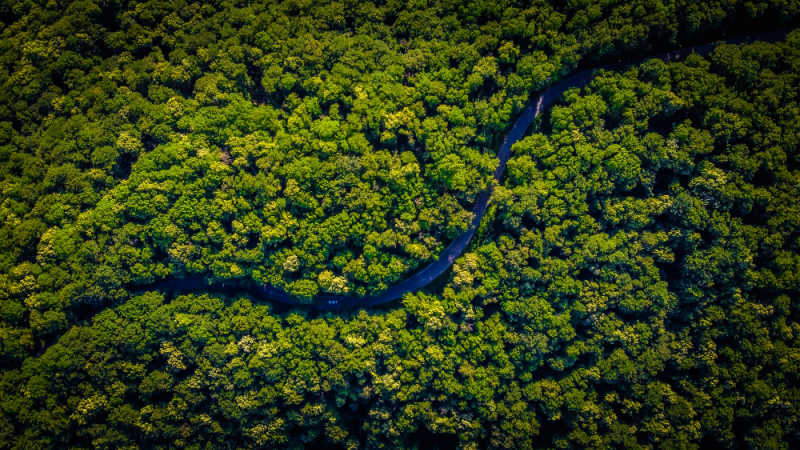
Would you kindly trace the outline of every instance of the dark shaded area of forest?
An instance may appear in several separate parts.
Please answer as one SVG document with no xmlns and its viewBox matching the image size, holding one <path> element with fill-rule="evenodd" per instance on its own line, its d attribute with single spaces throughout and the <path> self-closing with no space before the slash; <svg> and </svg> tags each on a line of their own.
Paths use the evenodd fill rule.
<svg viewBox="0 0 800 450">
<path fill-rule="evenodd" d="M 436 284 L 381 309 L 327 315 L 261 303 L 245 293 L 195 292 L 187 296 L 147 287 L 170 277 L 196 277 L 215 283 L 268 283 L 307 300 L 320 293 L 375 295 L 428 263 L 468 226 L 475 197 L 491 183 L 499 141 L 531 95 L 580 69 L 712 40 L 798 25 L 800 4 L 794 1 L 426 2 L 109 2 L 3 2 L 0 10 L 0 447 L 227 447 L 700 448 L 719 447 L 796 448 L 800 443 L 800 141 L 800 32 L 791 30 L 783 42 L 717 46 L 709 55 L 668 62 L 651 59 L 633 67 L 600 73 L 586 88 L 568 90 L 517 145 L 470 248 Z"/>
</svg>

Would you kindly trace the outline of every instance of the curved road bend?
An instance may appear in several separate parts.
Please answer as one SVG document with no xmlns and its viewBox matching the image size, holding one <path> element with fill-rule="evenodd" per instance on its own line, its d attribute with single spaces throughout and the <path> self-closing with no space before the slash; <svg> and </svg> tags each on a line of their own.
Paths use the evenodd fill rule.
<svg viewBox="0 0 800 450">
<path fill-rule="evenodd" d="M 242 286 L 241 282 L 218 283 L 211 286 L 203 276 L 193 276 L 182 278 L 170 278 L 144 286 L 138 286 L 138 290 L 151 288 L 176 290 L 227 289 L 245 290 L 256 297 L 289 305 L 306 306 L 323 311 L 337 311 L 378 305 L 397 300 L 407 293 L 416 291 L 426 286 L 445 272 L 466 249 L 486 212 L 493 187 L 502 177 L 511 154 L 511 146 L 521 139 L 536 117 L 560 98 L 567 89 L 584 86 L 590 82 L 596 71 L 603 69 L 611 69 L 638 64 L 648 59 L 660 59 L 666 61 L 674 61 L 695 53 L 702 55 L 708 54 L 717 43 L 709 43 L 613 64 L 578 71 L 541 92 L 522 110 L 510 130 L 504 138 L 497 154 L 499 163 L 494 173 L 494 183 L 479 195 L 473 208 L 473 219 L 468 229 L 449 244 L 439 255 L 436 261 L 377 295 L 364 297 L 330 294 L 319 294 L 312 299 L 312 303 L 307 303 L 279 288 L 270 285 Z M 787 30 L 783 30 L 730 39 L 717 42 L 736 44 L 758 41 L 771 42 L 782 40 L 787 35 Z"/>
</svg>

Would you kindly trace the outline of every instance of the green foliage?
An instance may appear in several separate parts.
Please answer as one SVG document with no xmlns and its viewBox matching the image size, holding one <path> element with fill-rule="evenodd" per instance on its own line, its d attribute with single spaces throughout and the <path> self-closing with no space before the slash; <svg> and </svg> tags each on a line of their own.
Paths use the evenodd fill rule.
<svg viewBox="0 0 800 450">
<path fill-rule="evenodd" d="M 796 447 L 800 420 L 800 317 L 793 301 L 800 293 L 799 129 L 800 35 L 796 30 L 779 44 L 720 45 L 706 58 L 694 55 L 677 64 L 652 60 L 623 72 L 602 72 L 586 88 L 569 90 L 544 116 L 536 132 L 518 142 L 476 241 L 443 279 L 386 310 L 317 316 L 296 309 L 279 313 L 246 297 L 152 292 L 152 282 L 190 275 L 221 283 L 269 283 L 309 302 L 317 293 L 377 294 L 427 263 L 467 227 L 476 196 L 490 185 L 497 161 L 494 149 L 531 92 L 545 88 L 583 63 L 603 62 L 759 28 L 796 23 L 800 9 L 797 1 L 455 2 L 253 2 L 6 2 L 0 14 L 0 447 L 417 447 L 440 442 L 467 448 L 593 447 L 602 448 Z"/>
</svg>

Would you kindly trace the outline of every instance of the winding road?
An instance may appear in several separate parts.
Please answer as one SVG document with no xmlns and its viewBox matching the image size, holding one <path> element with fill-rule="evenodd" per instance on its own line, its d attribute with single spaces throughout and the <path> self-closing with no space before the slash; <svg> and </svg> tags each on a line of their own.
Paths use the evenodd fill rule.
<svg viewBox="0 0 800 450">
<path fill-rule="evenodd" d="M 717 43 L 739 44 L 757 41 L 772 42 L 783 40 L 788 31 L 783 30 L 742 37 L 691 47 L 608 65 L 578 71 L 541 92 L 523 109 L 502 142 L 497 154 L 499 163 L 494 173 L 494 182 L 489 188 L 480 194 L 472 210 L 473 219 L 468 229 L 449 244 L 439 255 L 437 260 L 379 294 L 372 296 L 354 296 L 327 294 L 319 294 L 309 303 L 291 295 L 280 288 L 268 285 L 245 285 L 240 282 L 229 282 L 221 285 L 211 284 L 202 276 L 166 279 L 146 286 L 137 286 L 136 289 L 197 290 L 219 289 L 224 290 L 244 290 L 258 298 L 289 305 L 310 307 L 322 311 L 339 311 L 384 304 L 399 299 L 406 294 L 423 288 L 445 272 L 465 250 L 469 244 L 486 212 L 494 185 L 500 182 L 511 154 L 511 146 L 522 138 L 536 117 L 560 98 L 567 89 L 584 86 L 590 82 L 597 71 L 618 68 L 637 64 L 648 59 L 660 59 L 666 61 L 674 61 L 694 53 L 704 55 L 712 51 Z"/>
</svg>

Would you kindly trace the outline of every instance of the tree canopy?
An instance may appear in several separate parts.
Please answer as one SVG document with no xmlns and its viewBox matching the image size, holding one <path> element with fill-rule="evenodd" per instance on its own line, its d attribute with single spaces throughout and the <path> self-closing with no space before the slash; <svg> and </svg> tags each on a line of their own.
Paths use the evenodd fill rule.
<svg viewBox="0 0 800 450">
<path fill-rule="evenodd" d="M 152 287 L 167 278 L 203 277 L 211 284 L 246 282 L 276 286 L 308 302 L 318 293 L 377 295 L 432 260 L 471 223 L 471 206 L 492 181 L 499 142 L 532 93 L 544 89 L 580 67 L 623 60 L 694 43 L 798 24 L 800 4 L 794 1 L 458 2 L 345 2 L 330 2 L 4 2 L 0 11 L 0 447 L 324 447 L 605 448 L 796 447 L 800 442 L 800 210 L 800 31 L 791 31 L 782 42 L 716 46 L 710 54 L 671 63 L 654 59 L 621 70 L 600 72 L 586 87 L 568 90 L 517 145 L 473 243 L 440 280 L 386 308 L 334 314 L 263 304 L 258 298 L 234 292 L 177 293 Z"/>
</svg>

